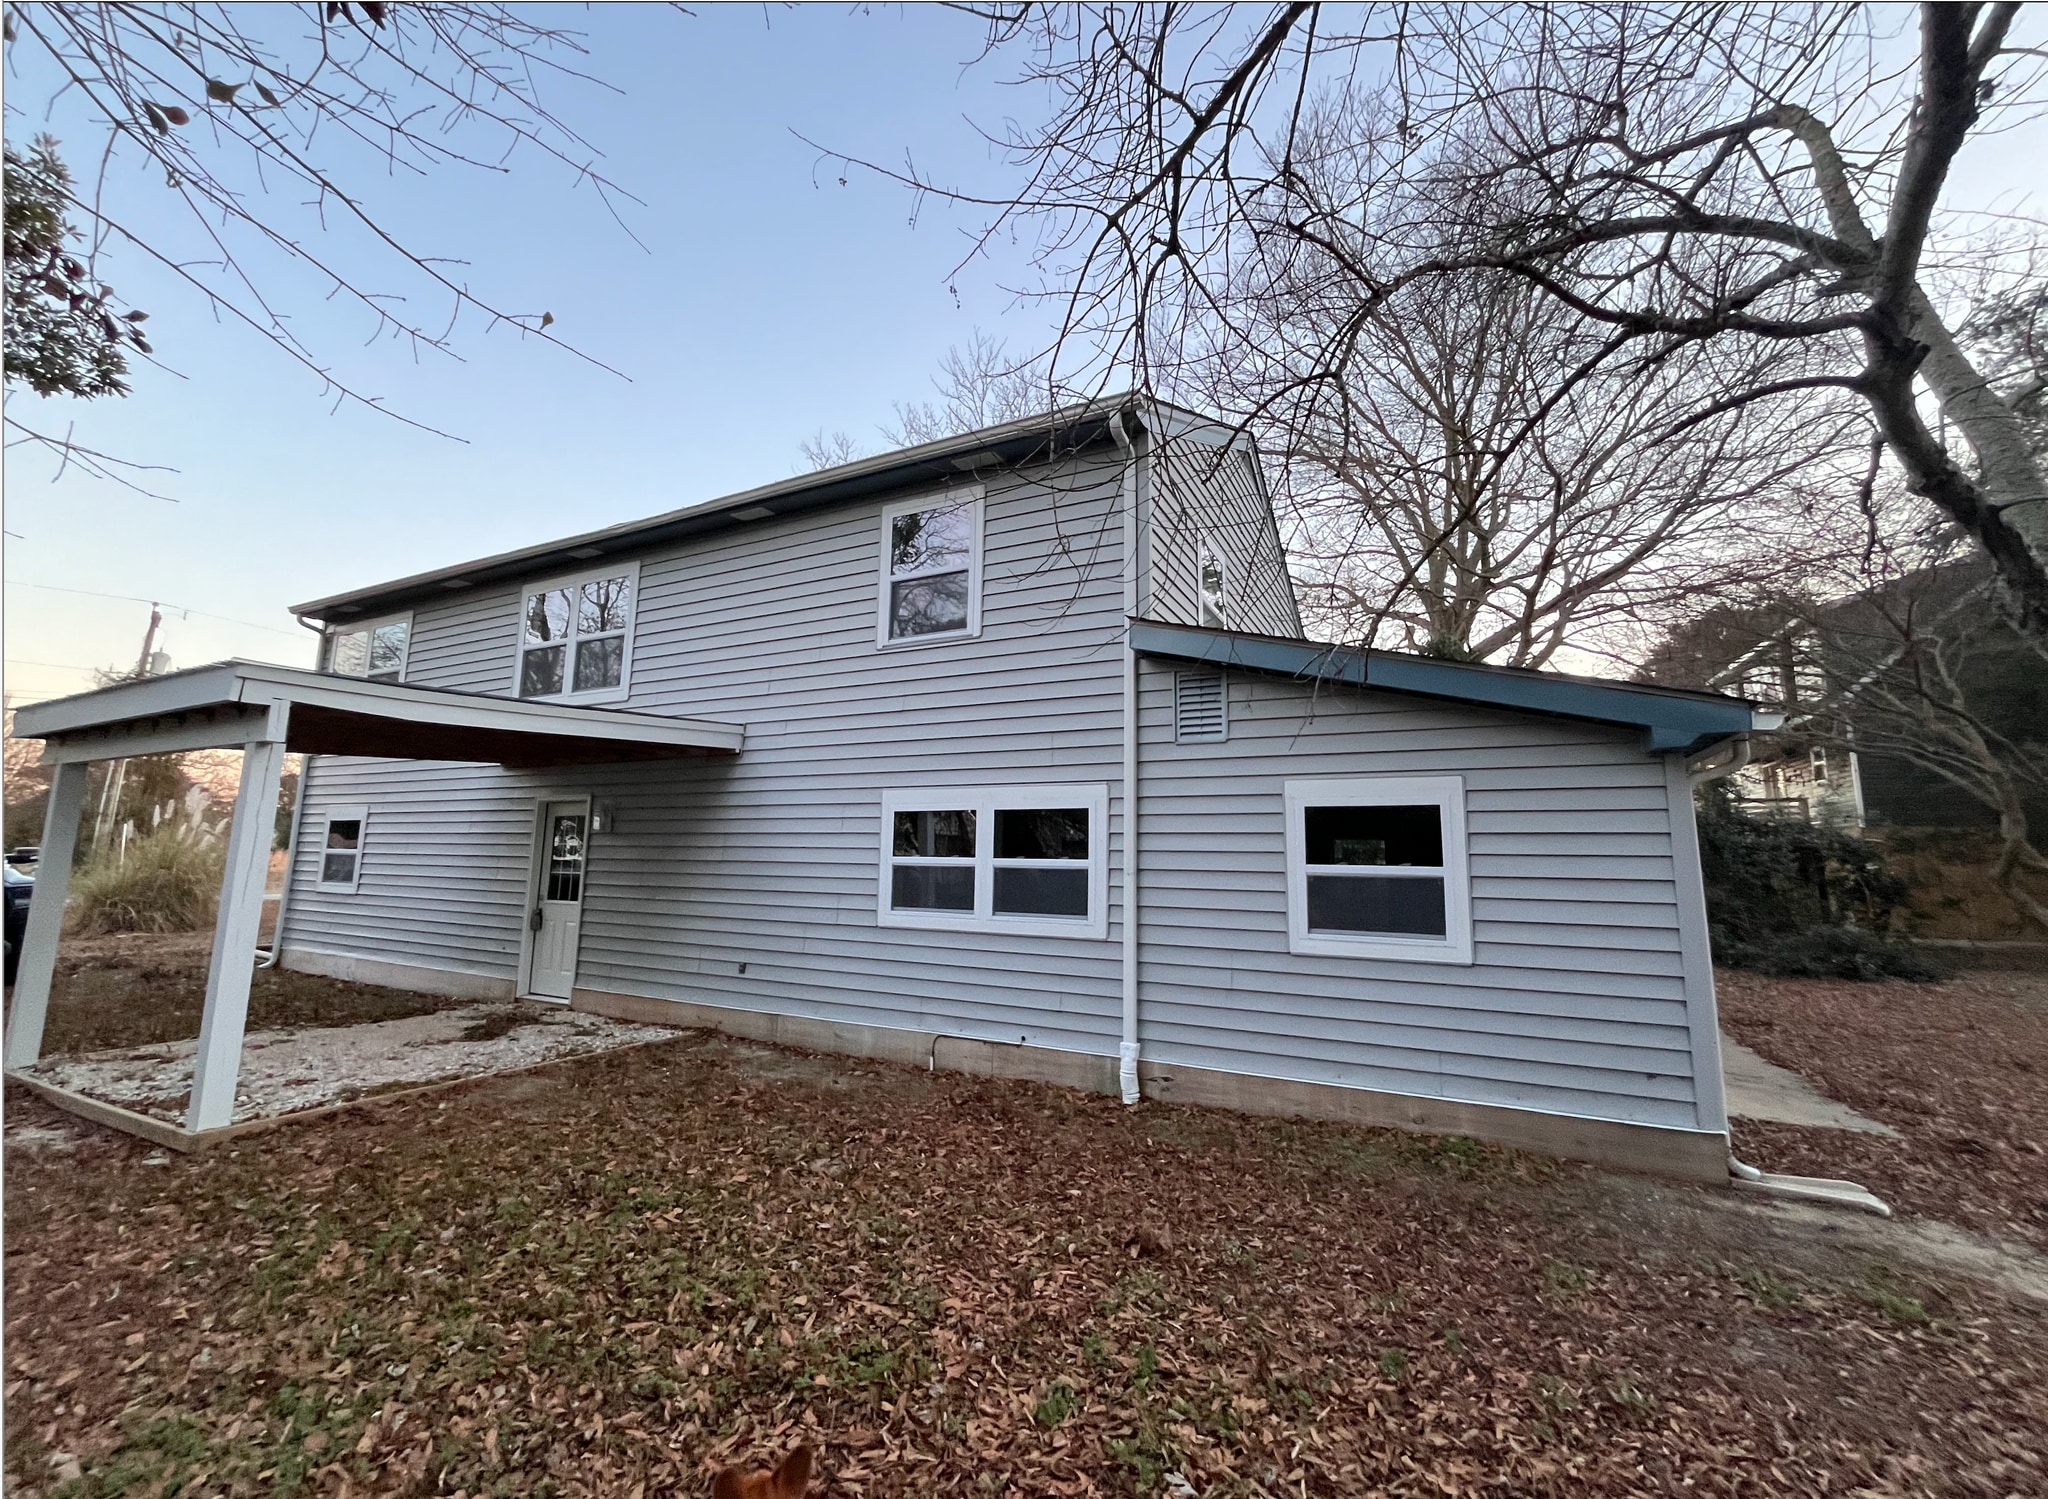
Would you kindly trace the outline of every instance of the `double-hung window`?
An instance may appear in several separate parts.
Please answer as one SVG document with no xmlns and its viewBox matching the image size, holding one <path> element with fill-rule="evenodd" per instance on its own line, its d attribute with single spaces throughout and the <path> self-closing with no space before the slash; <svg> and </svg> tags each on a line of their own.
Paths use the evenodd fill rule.
<svg viewBox="0 0 2048 1499">
<path fill-rule="evenodd" d="M 883 797 L 879 921 L 886 926 L 1103 937 L 1107 930 L 1107 787 L 1101 784 L 940 790 L 890 790 Z"/>
<path fill-rule="evenodd" d="M 515 691 L 518 697 L 596 701 L 625 697 L 628 688 L 639 569 L 636 562 L 527 588 L 522 599 Z"/>
<path fill-rule="evenodd" d="M 317 886 L 325 891 L 354 893 L 359 883 L 364 833 L 367 822 L 367 809 L 362 807 L 336 807 L 328 812 L 322 821 L 317 856 L 319 860 Z"/>
<path fill-rule="evenodd" d="M 980 629 L 982 495 L 978 487 L 953 490 L 887 507 L 883 512 L 878 610 L 878 646 L 886 647 L 977 635 Z"/>
<path fill-rule="evenodd" d="M 403 679 L 407 658 L 412 617 L 408 614 L 386 619 L 333 627 L 328 632 L 325 668 L 329 673 L 396 683 Z"/>
<path fill-rule="evenodd" d="M 1286 832 L 1290 949 L 1293 953 L 1455 963 L 1473 961 L 1462 777 L 1394 777 L 1364 779 L 1302 780 L 1285 782 Z"/>
</svg>

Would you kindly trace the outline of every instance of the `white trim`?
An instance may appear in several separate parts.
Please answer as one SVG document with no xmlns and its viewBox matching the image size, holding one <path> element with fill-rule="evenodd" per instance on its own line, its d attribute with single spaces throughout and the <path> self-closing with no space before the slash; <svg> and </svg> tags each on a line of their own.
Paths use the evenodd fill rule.
<svg viewBox="0 0 2048 1499">
<path fill-rule="evenodd" d="M 1289 949 L 1294 954 L 1464 964 L 1473 963 L 1464 784 L 1462 776 L 1380 776 L 1363 778 L 1289 780 L 1284 783 Z M 1307 924 L 1307 874 L 1303 810 L 1310 805 L 1434 805 L 1441 809 L 1446 930 L 1444 939 L 1309 931 Z M 1420 877 L 1438 872 L 1373 866 L 1374 873 L 1398 877 L 1410 874 Z"/>
<path fill-rule="evenodd" d="M 520 957 L 514 980 L 515 997 L 567 1007 L 572 1003 L 576 973 L 580 971 L 581 919 L 579 912 L 578 937 L 571 977 L 571 996 L 538 995 L 531 988 L 534 932 L 531 919 L 540 902 L 541 885 L 545 875 L 549 849 L 548 811 L 551 806 L 581 804 L 586 818 L 585 855 L 578 904 L 582 905 L 588 895 L 593 838 L 589 822 L 592 800 L 588 794 L 540 794 L 534 800 L 530 865 L 523 906 L 519 915 Z"/>
<path fill-rule="evenodd" d="M 981 634 L 985 506 L 983 485 L 976 484 L 930 490 L 913 498 L 889 504 L 880 513 L 876 610 L 877 650 L 895 650 L 934 645 L 977 637 Z M 893 583 L 899 581 L 892 569 L 892 523 L 896 517 L 962 503 L 969 504 L 972 524 L 968 566 L 969 586 L 967 621 L 964 629 L 896 638 L 890 635 L 890 605 Z M 958 569 L 928 569 L 931 575 L 950 573 Z M 927 574 L 911 573 L 903 576 L 913 579 Z"/>
<path fill-rule="evenodd" d="M 327 623 L 323 630 L 319 657 L 321 670 L 326 673 L 361 680 L 383 680 L 369 676 L 367 654 L 364 673 L 347 673 L 336 671 L 331 663 L 337 636 L 358 633 L 372 635 L 379 628 L 402 621 L 406 627 L 405 642 L 395 682 L 403 683 L 409 670 L 410 652 L 415 624 L 414 611 L 406 610 L 361 620 L 352 619 Z"/>
<path fill-rule="evenodd" d="M 1100 939 L 1108 937 L 1108 787 L 1105 782 L 1022 786 L 886 789 L 882 794 L 879 824 L 879 870 L 876 906 L 878 925 L 885 927 Z M 1086 918 L 1001 914 L 994 912 L 994 812 L 1007 809 L 1085 807 L 1089 817 L 1088 860 L 1089 912 Z M 976 814 L 976 851 L 971 863 L 975 876 L 975 906 L 971 912 L 897 910 L 890 904 L 894 869 L 899 863 L 968 866 L 968 859 L 898 859 L 893 852 L 893 825 L 897 812 L 971 810 Z M 1002 861 L 1000 867 L 1072 867 L 1077 861 Z"/>
<path fill-rule="evenodd" d="M 362 878 L 362 864 L 367 842 L 368 806 L 346 805 L 327 809 L 320 814 L 318 839 L 313 848 L 315 859 L 315 889 L 329 893 L 355 894 Z M 326 877 L 327 842 L 331 824 L 336 821 L 357 821 L 358 835 L 352 877 L 347 881 L 329 881 Z"/>
<path fill-rule="evenodd" d="M 524 583 L 517 591 L 514 624 L 514 647 L 510 695 L 520 702 L 574 705 L 621 701 L 630 695 L 637 621 L 641 603 L 641 563 L 636 559 L 616 561 L 577 572 Z M 582 638 L 575 625 L 577 603 L 573 592 L 584 583 L 623 577 L 630 580 L 632 595 L 631 606 L 624 630 L 619 685 L 580 693 L 572 690 L 575 665 L 575 647 Z M 561 641 L 530 645 L 524 640 L 527 601 L 534 596 L 556 590 L 569 590 L 572 594 L 570 607 L 571 633 Z M 563 649 L 564 691 L 554 694 L 522 696 L 520 692 L 524 659 L 530 650 L 562 645 Z"/>
</svg>

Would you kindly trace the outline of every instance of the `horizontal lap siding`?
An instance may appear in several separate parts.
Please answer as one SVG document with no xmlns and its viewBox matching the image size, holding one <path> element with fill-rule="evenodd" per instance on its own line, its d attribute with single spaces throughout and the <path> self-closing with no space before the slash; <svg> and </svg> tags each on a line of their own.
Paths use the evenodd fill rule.
<svg viewBox="0 0 2048 1499">
<path fill-rule="evenodd" d="M 516 774 L 494 768 L 319 761 L 307 806 L 363 801 L 373 808 L 363 881 L 356 897 L 310 895 L 311 852 L 293 896 L 291 943 L 512 975 L 516 969 L 536 799 L 589 794 L 615 803 L 618 830 L 592 839 L 577 982 L 581 986 L 817 1018 L 1104 1053 L 1115 1051 L 1119 1022 L 1118 925 L 1109 940 L 936 933 L 877 926 L 880 793 L 891 786 L 1110 783 L 1111 900 L 1115 912 L 1123 611 L 1117 464 L 1107 456 L 1053 475 L 992 480 L 985 498 L 982 633 L 977 640 L 878 651 L 876 624 L 882 501 L 740 528 L 729 537 L 642 555 L 629 707 L 745 725 L 746 745 L 738 758 Z M 511 681 L 520 590 L 507 589 L 418 611 L 408 681 L 502 693 Z"/>
<path fill-rule="evenodd" d="M 1199 537 L 1206 534 L 1224 557 L 1228 624 L 1233 628 L 1277 636 L 1299 636 L 1300 624 L 1278 531 L 1246 447 L 1234 443 L 1228 430 L 1187 424 L 1160 439 L 1149 533 L 1149 588 L 1143 612 L 1152 620 L 1189 624 L 1200 623 L 1196 577 Z"/>
<path fill-rule="evenodd" d="M 1142 926 L 1141 1038 L 1147 1058 L 1157 1062 L 1674 1127 L 1697 1125 L 1664 767 L 1627 731 L 1230 673 L 1229 739 L 1219 744 L 1173 744 L 1171 665 L 1147 663 L 1141 679 L 1144 778 L 1140 831 Z M 1291 778 L 1454 773 L 1465 777 L 1475 954 L 1472 966 L 1298 956 L 1288 953 L 1282 785 Z"/>
</svg>

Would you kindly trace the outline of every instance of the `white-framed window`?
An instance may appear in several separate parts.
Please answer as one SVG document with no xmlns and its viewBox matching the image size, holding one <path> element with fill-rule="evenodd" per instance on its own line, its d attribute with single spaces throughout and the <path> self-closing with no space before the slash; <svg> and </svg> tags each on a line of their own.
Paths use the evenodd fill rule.
<svg viewBox="0 0 2048 1499">
<path fill-rule="evenodd" d="M 633 636 L 638 601 L 639 563 L 628 561 L 525 587 L 518 621 L 519 639 L 512 691 L 518 697 L 588 702 L 622 699 L 629 690 Z"/>
<path fill-rule="evenodd" d="M 354 893 L 359 882 L 368 808 L 359 805 L 328 809 L 319 824 L 317 887 L 324 891 Z"/>
<path fill-rule="evenodd" d="M 907 646 L 980 634 L 982 567 L 982 490 L 970 485 L 891 505 L 883 509 L 877 613 L 878 647 Z"/>
<path fill-rule="evenodd" d="M 330 626 L 326 635 L 324 669 L 329 673 L 389 682 L 402 681 L 406 669 L 413 616 L 408 613 L 381 619 Z"/>
<path fill-rule="evenodd" d="M 1226 566 L 1222 551 L 1207 534 L 1197 538 L 1197 574 L 1198 622 L 1204 628 L 1229 628 Z"/>
<path fill-rule="evenodd" d="M 1294 780 L 1284 783 L 1290 950 L 1297 954 L 1384 958 L 1425 962 L 1471 963 L 1472 947 L 1463 781 L 1461 777 L 1388 776 L 1375 778 Z"/>
<path fill-rule="evenodd" d="M 1069 785 L 887 790 L 882 801 L 878 920 L 884 926 L 1102 938 L 1107 935 L 1108 788 L 1104 783 Z"/>
</svg>

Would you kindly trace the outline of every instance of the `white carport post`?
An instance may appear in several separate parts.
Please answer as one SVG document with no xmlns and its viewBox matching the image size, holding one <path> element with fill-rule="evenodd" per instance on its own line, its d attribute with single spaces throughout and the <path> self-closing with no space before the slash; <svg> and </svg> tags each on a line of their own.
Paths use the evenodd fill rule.
<svg viewBox="0 0 2048 1499">
<path fill-rule="evenodd" d="M 186 1126 L 193 1133 L 231 1124 L 241 1056 L 284 758 L 288 702 L 273 705 L 262 741 L 246 742 L 232 821 Z"/>
<path fill-rule="evenodd" d="M 8 1069 L 30 1068 L 39 1060 L 56 957 L 90 763 L 79 761 L 53 765 L 34 896 L 24 934 L 5 1045 L 4 1062 Z"/>
</svg>

